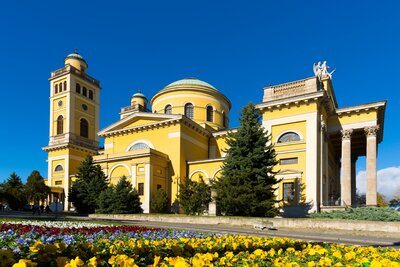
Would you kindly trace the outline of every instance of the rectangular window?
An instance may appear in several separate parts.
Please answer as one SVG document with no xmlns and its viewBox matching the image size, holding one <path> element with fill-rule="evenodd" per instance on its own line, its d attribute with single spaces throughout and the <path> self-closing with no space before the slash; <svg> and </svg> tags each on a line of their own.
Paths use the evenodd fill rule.
<svg viewBox="0 0 400 267">
<path fill-rule="evenodd" d="M 55 185 L 62 185 L 62 181 L 55 181 Z"/>
<path fill-rule="evenodd" d="M 288 158 L 280 159 L 280 165 L 298 164 L 298 158 L 296 157 L 294 158 Z"/>
<path fill-rule="evenodd" d="M 294 191 L 294 183 L 292 182 L 288 182 L 290 183 L 283 183 L 283 200 L 286 202 L 290 203 L 294 201 L 294 196 L 295 198 Z"/>
<path fill-rule="evenodd" d="M 144 183 L 138 183 L 138 194 L 141 196 L 145 195 L 144 194 Z"/>
<path fill-rule="evenodd" d="M 157 190 L 162 189 L 162 185 L 158 184 L 157 185 Z"/>
</svg>

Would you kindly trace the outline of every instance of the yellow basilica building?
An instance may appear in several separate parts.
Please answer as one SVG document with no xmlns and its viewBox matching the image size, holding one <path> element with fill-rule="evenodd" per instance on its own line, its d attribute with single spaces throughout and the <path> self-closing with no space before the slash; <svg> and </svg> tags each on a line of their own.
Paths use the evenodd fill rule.
<svg viewBox="0 0 400 267">
<path fill-rule="evenodd" d="M 228 128 L 231 103 L 227 97 L 210 84 L 195 78 L 187 78 L 170 83 L 155 94 L 149 101 L 143 93 L 136 93 L 131 97 L 129 106 L 121 108 L 119 120 L 99 131 L 100 81 L 87 74 L 88 64 L 76 51 L 65 58 L 63 67 L 50 73 L 50 121 L 49 144 L 43 148 L 48 154 L 48 175 L 47 182 L 52 191 L 50 201 L 59 200 L 66 211 L 74 207 L 68 201 L 68 191 L 74 181 L 77 168 L 86 155 L 90 154 L 101 167 L 111 183 L 115 185 L 122 176 L 126 176 L 140 195 L 143 211 L 149 214 L 152 198 L 157 190 L 161 188 L 167 192 L 172 203 L 176 198 L 180 183 L 187 178 L 197 181 L 201 178 L 208 183 L 219 177 L 227 146 L 225 141 L 228 132 L 236 130 Z M 261 102 L 255 106 L 261 111 L 263 126 L 271 135 L 277 156 L 278 164 L 275 169 L 280 182 L 277 186 L 276 197 L 282 203 L 297 205 L 302 199 L 311 205 L 311 213 L 339 206 L 346 207 L 355 205 L 356 181 L 356 162 L 359 156 L 366 156 L 367 188 L 366 201 L 368 206 L 377 206 L 377 177 L 376 164 L 378 144 L 382 141 L 386 101 L 382 101 L 341 108 L 337 104 L 328 67 L 325 62 L 314 66 L 314 76 L 300 80 L 266 87 Z M 99 148 L 99 137 L 104 138 L 104 148 Z"/>
</svg>

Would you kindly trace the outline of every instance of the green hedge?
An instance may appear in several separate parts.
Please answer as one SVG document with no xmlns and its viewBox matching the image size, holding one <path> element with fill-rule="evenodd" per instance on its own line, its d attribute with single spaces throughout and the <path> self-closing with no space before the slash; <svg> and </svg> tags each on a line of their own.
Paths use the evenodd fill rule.
<svg viewBox="0 0 400 267">
<path fill-rule="evenodd" d="M 378 221 L 400 221 L 400 212 L 393 209 L 387 208 L 381 208 L 369 207 L 367 208 L 350 208 L 343 211 L 333 211 L 329 212 L 315 213 L 310 215 L 311 218 L 318 218 L 339 219 L 359 220 Z"/>
</svg>

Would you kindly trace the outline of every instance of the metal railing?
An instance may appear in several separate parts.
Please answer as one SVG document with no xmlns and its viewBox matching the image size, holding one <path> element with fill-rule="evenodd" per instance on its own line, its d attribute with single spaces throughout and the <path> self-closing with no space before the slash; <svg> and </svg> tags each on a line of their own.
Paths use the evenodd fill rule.
<svg viewBox="0 0 400 267">
<path fill-rule="evenodd" d="M 62 68 L 56 70 L 51 73 L 51 76 L 52 78 L 66 73 L 72 73 L 80 76 L 86 80 L 98 86 L 100 85 L 100 82 L 96 79 L 89 75 L 84 72 L 83 72 L 68 64 Z"/>
</svg>

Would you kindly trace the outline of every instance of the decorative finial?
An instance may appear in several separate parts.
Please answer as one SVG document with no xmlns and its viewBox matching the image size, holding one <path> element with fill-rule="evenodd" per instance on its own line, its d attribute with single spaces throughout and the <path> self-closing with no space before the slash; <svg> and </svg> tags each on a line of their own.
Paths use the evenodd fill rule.
<svg viewBox="0 0 400 267">
<path fill-rule="evenodd" d="M 315 62 L 313 66 L 314 75 L 317 76 L 320 81 L 323 79 L 328 78 L 332 79 L 332 75 L 336 70 L 336 68 L 331 72 L 328 71 L 330 67 L 328 65 L 327 67 L 327 62 L 325 61 L 321 64 L 320 60 L 317 64 Z"/>
<path fill-rule="evenodd" d="M 75 54 L 79 54 L 77 47 L 76 49 L 75 47 L 74 52 Z"/>
</svg>

